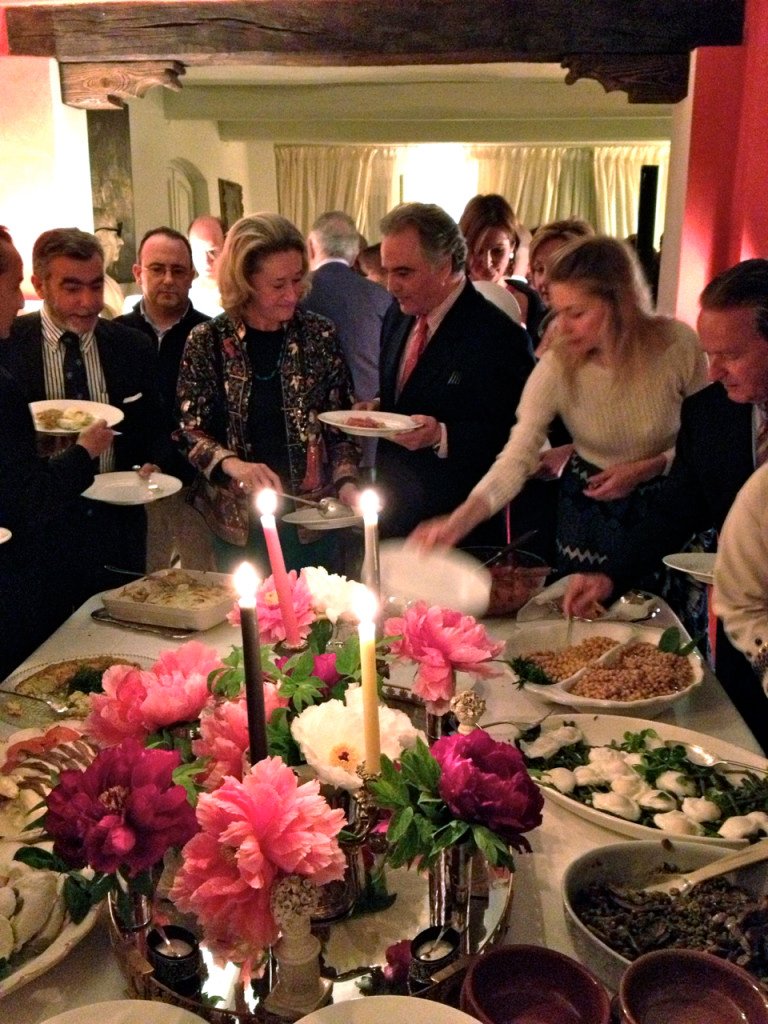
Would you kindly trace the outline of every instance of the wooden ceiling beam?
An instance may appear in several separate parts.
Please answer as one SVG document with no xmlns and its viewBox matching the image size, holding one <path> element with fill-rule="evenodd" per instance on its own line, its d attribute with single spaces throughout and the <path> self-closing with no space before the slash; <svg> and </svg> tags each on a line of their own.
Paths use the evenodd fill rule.
<svg viewBox="0 0 768 1024">
<path fill-rule="evenodd" d="M 676 102 L 686 94 L 689 51 L 701 46 L 738 45 L 742 39 L 745 0 L 485 0 L 373 0 L 125 0 L 81 3 L 49 0 L 43 4 L 8 4 L 6 10 L 9 54 L 54 57 L 63 65 L 63 82 L 86 78 L 85 90 L 72 90 L 87 101 L 88 84 L 109 76 L 103 66 L 117 65 L 116 77 L 129 74 L 126 64 L 141 63 L 157 66 L 223 64 L 270 64 L 317 66 L 523 62 L 562 63 L 570 69 L 566 81 L 592 76 L 609 89 L 624 89 L 635 102 Z M 172 73 L 159 84 L 178 85 L 178 73 Z M 75 71 L 76 64 L 93 66 Z"/>
</svg>

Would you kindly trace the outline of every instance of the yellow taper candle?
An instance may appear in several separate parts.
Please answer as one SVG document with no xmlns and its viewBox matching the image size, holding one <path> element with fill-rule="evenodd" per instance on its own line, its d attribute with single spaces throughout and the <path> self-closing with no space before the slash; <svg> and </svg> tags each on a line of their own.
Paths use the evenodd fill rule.
<svg viewBox="0 0 768 1024">
<path fill-rule="evenodd" d="M 366 768 L 369 774 L 379 774 L 381 765 L 380 754 L 379 702 L 378 696 L 376 658 L 376 602 L 373 594 L 366 590 L 359 599 L 357 609 L 360 650 L 362 696 L 363 704 L 364 742 Z"/>
</svg>

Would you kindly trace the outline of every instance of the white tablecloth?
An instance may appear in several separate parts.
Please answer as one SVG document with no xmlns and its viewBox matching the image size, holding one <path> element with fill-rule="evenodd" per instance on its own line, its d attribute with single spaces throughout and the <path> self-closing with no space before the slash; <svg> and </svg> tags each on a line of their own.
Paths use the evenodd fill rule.
<svg viewBox="0 0 768 1024">
<path fill-rule="evenodd" d="M 563 915 L 559 888 L 564 869 L 575 857 L 593 847 L 617 841 L 620 837 L 547 802 L 542 826 L 530 835 L 532 854 L 518 856 L 514 901 L 507 941 L 545 945 L 575 956 Z M 60 964 L 46 974 L 0 1002 L 0 1020 L 5 1024 L 36 1024 L 67 1009 L 125 996 L 125 986 L 110 948 L 106 924 L 101 920 L 91 934 Z M 85 604 L 27 661 L 30 666 L 96 653 L 155 656 L 179 643 L 92 621 L 91 612 L 102 604 L 98 596 Z M 706 670 L 704 684 L 657 719 L 710 735 L 758 753 L 754 738 L 711 672 Z M 477 687 L 488 697 L 490 716 L 525 722 L 540 719 L 548 707 L 502 678 L 480 682 Z M 197 636 L 224 655 L 239 642 L 239 632 L 225 623 Z M 516 627 L 510 620 L 491 620 L 487 627 L 496 638 L 505 640 Z M 678 623 L 668 608 L 652 624 L 662 626 Z M 405 669 L 397 669 L 401 680 Z"/>
</svg>

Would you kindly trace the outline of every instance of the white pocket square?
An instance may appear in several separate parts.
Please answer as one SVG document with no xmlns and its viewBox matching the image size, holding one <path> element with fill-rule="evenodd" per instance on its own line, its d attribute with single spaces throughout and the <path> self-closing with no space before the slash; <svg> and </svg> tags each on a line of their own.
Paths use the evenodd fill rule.
<svg viewBox="0 0 768 1024">
<path fill-rule="evenodd" d="M 143 393 L 139 392 L 134 395 L 127 397 L 123 400 L 122 404 L 128 404 L 137 401 L 143 397 Z"/>
</svg>

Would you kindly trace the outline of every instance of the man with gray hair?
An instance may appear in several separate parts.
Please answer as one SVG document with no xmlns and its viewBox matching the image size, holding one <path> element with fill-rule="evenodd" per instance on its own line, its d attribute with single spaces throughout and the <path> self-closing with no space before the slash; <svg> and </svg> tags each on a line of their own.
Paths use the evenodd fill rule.
<svg viewBox="0 0 768 1024">
<path fill-rule="evenodd" d="M 355 398 L 359 401 L 373 400 L 379 394 L 379 361 L 381 332 L 384 317 L 393 300 L 385 288 L 368 280 L 352 269 L 359 247 L 359 234 L 354 220 L 342 211 L 331 211 L 322 214 L 314 223 L 307 238 L 312 275 L 310 292 L 301 303 L 301 307 L 328 317 L 337 327 L 343 354 L 352 375 Z M 363 445 L 362 468 L 372 468 L 376 448 L 374 439 L 365 439 Z"/>
<path fill-rule="evenodd" d="M 389 309 L 383 325 L 380 367 L 380 399 L 366 406 L 411 416 L 418 427 L 380 440 L 375 470 L 383 493 L 382 535 L 405 536 L 423 519 L 449 511 L 480 479 L 503 446 L 511 428 L 522 389 L 534 364 L 526 332 L 476 291 L 466 276 L 466 245 L 457 224 L 439 206 L 410 202 L 397 207 L 382 220 L 382 261 L 389 289 L 399 304 Z M 474 531 L 466 543 L 493 542 L 503 539 L 498 517 Z"/>
</svg>

